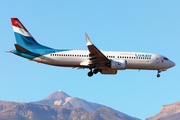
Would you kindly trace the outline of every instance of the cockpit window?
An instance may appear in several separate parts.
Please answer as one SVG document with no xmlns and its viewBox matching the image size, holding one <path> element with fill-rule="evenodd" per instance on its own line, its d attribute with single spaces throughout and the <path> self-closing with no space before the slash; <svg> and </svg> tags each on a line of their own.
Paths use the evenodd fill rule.
<svg viewBox="0 0 180 120">
<path fill-rule="evenodd" d="M 164 58 L 164 60 L 170 60 L 168 58 Z"/>
</svg>

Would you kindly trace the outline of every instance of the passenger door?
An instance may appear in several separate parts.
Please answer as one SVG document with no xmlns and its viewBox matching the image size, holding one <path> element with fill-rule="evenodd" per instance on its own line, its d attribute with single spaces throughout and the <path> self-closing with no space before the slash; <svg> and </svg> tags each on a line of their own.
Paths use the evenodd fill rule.
<svg viewBox="0 0 180 120">
<path fill-rule="evenodd" d="M 160 59 L 157 55 L 156 59 L 156 63 L 160 63 Z"/>
</svg>

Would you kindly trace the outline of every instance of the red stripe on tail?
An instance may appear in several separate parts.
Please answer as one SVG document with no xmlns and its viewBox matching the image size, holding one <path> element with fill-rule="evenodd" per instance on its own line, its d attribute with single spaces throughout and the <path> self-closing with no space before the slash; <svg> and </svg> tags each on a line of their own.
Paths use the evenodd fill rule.
<svg viewBox="0 0 180 120">
<path fill-rule="evenodd" d="M 17 18 L 11 18 L 12 24 L 14 26 L 22 29 L 28 32 L 28 31 L 23 25 Z"/>
</svg>

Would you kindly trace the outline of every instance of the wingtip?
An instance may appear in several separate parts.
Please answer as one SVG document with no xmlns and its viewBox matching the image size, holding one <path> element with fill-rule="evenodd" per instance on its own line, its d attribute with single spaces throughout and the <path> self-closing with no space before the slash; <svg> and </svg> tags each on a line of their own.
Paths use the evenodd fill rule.
<svg viewBox="0 0 180 120">
<path fill-rule="evenodd" d="M 92 45 L 92 43 L 89 38 L 86 32 L 85 34 L 87 43 L 86 46 Z"/>
</svg>

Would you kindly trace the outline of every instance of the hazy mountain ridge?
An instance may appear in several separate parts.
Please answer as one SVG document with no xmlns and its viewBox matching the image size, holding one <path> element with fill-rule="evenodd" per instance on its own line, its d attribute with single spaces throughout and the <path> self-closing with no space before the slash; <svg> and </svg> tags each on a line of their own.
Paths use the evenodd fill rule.
<svg viewBox="0 0 180 120">
<path fill-rule="evenodd" d="M 0 120 L 140 120 L 136 118 L 134 118 L 123 113 L 117 111 L 113 109 L 96 103 L 92 103 L 75 97 L 71 97 L 62 91 L 57 91 L 52 94 L 44 99 L 40 101 L 28 103 L 21 103 L 4 101 L 0 101 Z"/>
<path fill-rule="evenodd" d="M 100 108 L 95 111 L 94 112 L 89 114 L 90 115 L 85 118 L 85 119 L 90 120 L 134 120 L 134 118 L 131 118 L 127 116 L 121 115 L 119 115 L 114 111 L 113 110 L 106 107 L 101 107 L 103 108 Z"/>
<path fill-rule="evenodd" d="M 110 109 L 106 107 L 103 107 L 98 109 L 92 113 L 88 113 L 87 111 L 82 108 L 73 108 L 65 106 L 55 105 L 43 105 L 28 103 L 18 103 L 14 102 L 0 101 L 0 119 L 3 120 L 46 120 L 139 120 L 133 118 L 121 115 L 122 116 L 117 115 L 117 113 Z"/>
<path fill-rule="evenodd" d="M 9 119 L 16 120 L 27 120 L 31 119 L 46 120 L 80 120 L 88 115 L 88 112 L 81 108 L 72 108 L 65 106 L 42 105 L 27 103 L 18 103 L 12 102 L 0 101 L 0 119 L 3 120 L 11 120 Z"/>
<path fill-rule="evenodd" d="M 69 106 L 73 108 L 83 108 L 90 113 L 94 111 L 99 108 L 103 107 L 104 106 L 99 104 L 93 103 L 91 103 L 86 101 L 82 99 L 80 99 L 76 97 L 71 97 L 62 91 L 55 91 L 54 93 L 44 99 L 40 101 L 34 102 L 30 102 L 32 103 L 41 104 L 56 105 Z"/>
<path fill-rule="evenodd" d="M 129 118 L 134 119 L 138 119 L 133 117 L 132 117 L 128 115 L 113 109 L 103 105 L 95 103 L 92 103 L 76 97 L 71 97 L 64 92 L 60 90 L 61 91 L 56 91 L 47 97 L 40 101 L 35 102 L 31 102 L 31 103 L 40 104 L 57 105 L 68 106 L 74 108 L 82 108 L 86 110 L 87 112 L 91 113 L 95 111 L 100 108 L 105 107 L 106 107 L 113 110 L 114 111 L 119 115 L 127 116 Z"/>
<path fill-rule="evenodd" d="M 161 110 L 158 114 L 153 116 L 149 118 L 146 118 L 146 120 L 179 120 L 180 118 L 180 101 L 175 103 L 167 105 L 162 105 Z"/>
</svg>

